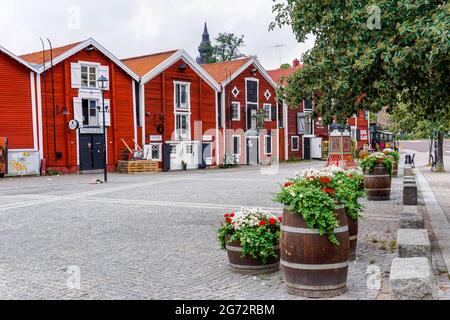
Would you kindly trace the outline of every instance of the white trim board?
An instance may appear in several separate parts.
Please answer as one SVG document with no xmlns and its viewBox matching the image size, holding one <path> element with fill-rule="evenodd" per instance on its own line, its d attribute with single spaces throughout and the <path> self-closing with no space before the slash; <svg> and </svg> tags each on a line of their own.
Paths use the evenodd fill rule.
<svg viewBox="0 0 450 320">
<path fill-rule="evenodd" d="M 144 85 L 153 79 L 168 68 L 181 59 L 187 64 L 205 81 L 217 92 L 221 91 L 220 85 L 199 65 L 195 61 L 187 52 L 181 49 L 172 55 L 156 67 L 151 70 L 141 78 L 141 85 Z"/>
<path fill-rule="evenodd" d="M 17 56 L 5 48 L 1 46 L 0 47 L 0 51 L 4 52 L 7 55 L 21 64 L 28 68 L 32 71 L 36 73 L 39 73 L 37 69 L 36 69 L 32 66 L 28 62 Z"/>
</svg>

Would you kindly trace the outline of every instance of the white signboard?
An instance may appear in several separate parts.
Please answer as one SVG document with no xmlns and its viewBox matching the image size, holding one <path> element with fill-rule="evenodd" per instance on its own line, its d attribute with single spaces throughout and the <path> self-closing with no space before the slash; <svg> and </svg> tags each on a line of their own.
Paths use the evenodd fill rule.
<svg viewBox="0 0 450 320">
<path fill-rule="evenodd" d="M 361 130 L 360 133 L 360 140 L 365 141 L 369 140 L 368 139 L 368 131 L 366 130 Z"/>
<path fill-rule="evenodd" d="M 162 135 L 151 135 L 150 137 L 150 141 L 153 142 L 162 142 L 163 140 Z"/>
<path fill-rule="evenodd" d="M 204 135 L 203 137 L 203 141 L 206 142 L 212 142 L 213 140 L 213 136 L 211 135 Z"/>
<path fill-rule="evenodd" d="M 8 176 L 19 176 L 36 175 L 40 175 L 40 159 L 38 151 L 11 151 L 11 149 L 8 153 Z"/>
</svg>

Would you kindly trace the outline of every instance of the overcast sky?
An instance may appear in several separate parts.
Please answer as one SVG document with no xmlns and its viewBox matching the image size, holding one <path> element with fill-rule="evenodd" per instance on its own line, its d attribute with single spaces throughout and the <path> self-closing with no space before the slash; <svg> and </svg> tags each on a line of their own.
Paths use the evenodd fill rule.
<svg viewBox="0 0 450 320">
<path fill-rule="evenodd" d="M 21 54 L 41 50 L 40 37 L 51 39 L 55 47 L 93 37 L 118 57 L 122 58 L 176 49 L 186 49 L 195 59 L 198 55 L 198 47 L 200 43 L 204 22 L 208 22 L 209 29 L 212 39 L 220 32 L 228 32 L 245 35 L 246 46 L 243 50 L 244 54 L 257 55 L 267 69 L 279 67 L 281 61 L 291 63 L 294 58 L 300 58 L 303 53 L 313 45 L 312 41 L 301 45 L 297 42 L 290 28 L 268 32 L 268 26 L 275 16 L 271 11 L 273 0 L 116 0 L 38 0 L 0 0 L 0 45 L 17 54 Z M 273 47 L 279 45 L 285 46 L 278 49 Z"/>
</svg>

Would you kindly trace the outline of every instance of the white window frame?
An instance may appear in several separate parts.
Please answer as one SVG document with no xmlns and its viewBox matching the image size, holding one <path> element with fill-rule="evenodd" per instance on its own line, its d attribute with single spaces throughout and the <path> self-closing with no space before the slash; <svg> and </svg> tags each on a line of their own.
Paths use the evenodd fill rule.
<svg viewBox="0 0 450 320">
<path fill-rule="evenodd" d="M 190 141 L 191 139 L 191 122 L 190 124 L 191 118 L 191 113 L 181 112 L 176 112 L 174 113 L 175 123 L 175 141 Z M 186 116 L 187 118 L 187 122 L 186 120 L 187 126 L 187 136 L 185 137 L 180 137 L 179 132 L 177 126 L 177 117 L 179 116 Z"/>
<path fill-rule="evenodd" d="M 239 156 L 240 158 L 242 151 L 241 152 L 242 147 L 242 137 L 239 135 L 233 135 L 232 138 L 233 143 L 232 146 L 233 156 Z M 237 138 L 239 139 L 238 150 L 239 153 L 237 154 L 234 153 L 235 147 L 234 149 L 235 145 L 235 138 Z"/>
<path fill-rule="evenodd" d="M 231 103 L 232 111 L 232 121 L 241 121 L 241 106 L 240 102 L 235 101 Z M 238 111 L 238 117 L 234 117 L 234 109 L 237 105 Z"/>
<path fill-rule="evenodd" d="M 273 140 L 271 135 L 265 135 L 264 138 L 264 155 L 272 155 L 273 153 Z M 270 138 L 271 144 L 271 152 L 269 153 L 267 149 L 268 149 L 267 139 Z"/>
<path fill-rule="evenodd" d="M 272 105 L 267 103 L 263 104 L 264 114 L 264 120 L 265 122 L 269 122 L 273 121 L 272 118 Z M 267 113 L 267 107 L 269 108 L 268 110 L 268 114 Z M 267 118 L 267 114 L 268 116 Z"/>
<path fill-rule="evenodd" d="M 291 139 L 291 151 L 300 151 L 300 137 L 298 136 L 292 136 Z M 294 142 L 295 138 L 297 141 L 297 147 L 298 148 L 294 149 Z"/>
<path fill-rule="evenodd" d="M 80 66 L 80 87 L 83 89 L 98 89 L 98 81 L 97 83 L 98 77 L 100 63 L 94 63 L 81 61 L 79 62 Z M 83 85 L 82 74 L 82 70 L 84 66 L 88 69 L 87 76 L 88 85 L 86 86 Z M 90 72 L 90 68 L 95 68 L 95 86 L 91 86 L 90 83 L 90 77 L 91 73 Z"/>
<path fill-rule="evenodd" d="M 87 98 L 85 99 L 83 98 L 81 99 L 82 103 L 82 111 L 83 109 L 83 101 L 88 101 L 88 107 L 87 124 L 85 125 L 83 120 L 83 124 L 81 124 L 85 127 L 98 127 L 101 125 L 99 115 L 100 117 L 100 111 L 98 110 L 99 106 L 99 102 L 98 99 L 91 99 Z M 95 102 L 96 104 L 95 111 L 96 109 L 96 124 L 91 124 L 90 122 L 91 118 L 90 114 L 91 106 L 91 102 Z M 84 118 L 84 113 L 83 116 Z"/>
<path fill-rule="evenodd" d="M 191 108 L 191 94 L 190 90 L 191 84 L 190 82 L 174 81 L 174 108 L 175 112 L 190 112 Z M 186 100 L 186 106 L 185 108 L 180 106 L 179 108 L 177 105 L 177 86 L 185 86 L 186 88 L 186 93 L 187 95 Z M 180 95 L 180 100 L 181 98 L 181 93 Z"/>
<path fill-rule="evenodd" d="M 158 161 L 158 162 L 162 161 L 162 143 L 150 143 L 150 159 L 153 161 Z M 157 158 L 153 158 L 153 146 L 158 146 L 159 148 L 159 157 Z"/>
</svg>

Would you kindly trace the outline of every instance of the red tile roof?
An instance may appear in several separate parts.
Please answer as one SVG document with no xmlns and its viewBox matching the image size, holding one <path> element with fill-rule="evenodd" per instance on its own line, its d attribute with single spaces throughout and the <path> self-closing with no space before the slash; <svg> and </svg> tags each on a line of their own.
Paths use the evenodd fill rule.
<svg viewBox="0 0 450 320">
<path fill-rule="evenodd" d="M 169 51 L 141 56 L 123 59 L 122 58 L 122 62 L 126 64 L 129 68 L 141 77 L 145 76 L 149 72 L 176 53 L 178 50 Z"/>
<path fill-rule="evenodd" d="M 271 76 L 273 80 L 279 84 L 284 85 L 286 84 L 286 79 L 298 70 L 302 68 L 303 68 L 303 64 L 293 68 L 285 69 L 280 69 L 268 71 L 268 74 Z"/>
<path fill-rule="evenodd" d="M 220 84 L 222 83 L 237 71 L 250 60 L 253 58 L 247 57 L 240 59 L 224 62 L 215 63 L 209 64 L 205 64 L 201 65 L 206 72 L 217 82 Z"/>
<path fill-rule="evenodd" d="M 37 64 L 41 65 L 43 62 L 43 55 L 42 51 L 31 53 L 20 56 L 22 59 L 32 64 Z M 53 59 L 65 53 L 80 44 L 82 42 L 77 42 L 65 46 L 54 48 L 53 49 Z M 44 55 L 45 53 L 45 62 L 49 62 L 51 58 L 50 50 L 45 50 Z"/>
</svg>

